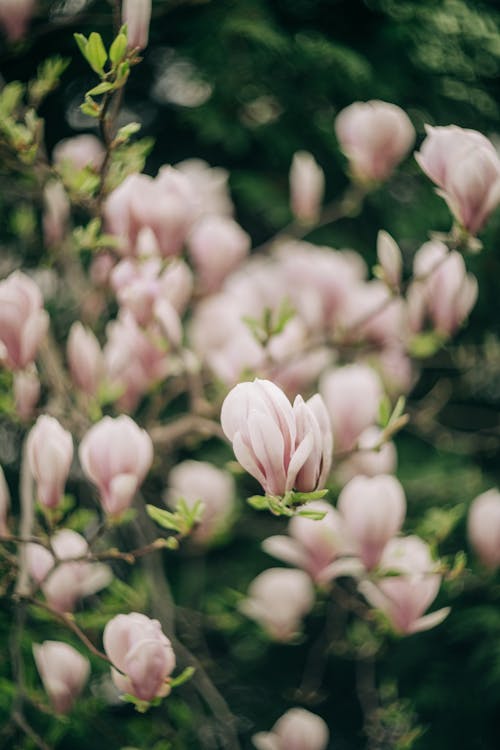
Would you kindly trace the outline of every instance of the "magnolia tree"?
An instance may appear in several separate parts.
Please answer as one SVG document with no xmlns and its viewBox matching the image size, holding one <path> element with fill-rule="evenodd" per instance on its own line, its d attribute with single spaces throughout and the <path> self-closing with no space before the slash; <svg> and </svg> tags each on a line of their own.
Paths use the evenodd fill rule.
<svg viewBox="0 0 500 750">
<path fill-rule="evenodd" d="M 396 435 L 411 420 L 404 401 L 417 381 L 422 361 L 446 345 L 466 321 L 479 293 L 476 278 L 467 271 L 467 257 L 482 250 L 478 235 L 500 201 L 500 159 L 485 135 L 453 125 L 430 127 L 412 157 L 416 134 L 410 118 L 396 105 L 380 101 L 356 102 L 339 113 L 333 126 L 351 179 L 345 194 L 324 205 L 324 171 L 309 152 L 296 152 L 289 172 L 292 222 L 258 248 L 235 219 L 226 171 L 195 158 L 162 167 L 154 178 L 144 173 L 137 122 L 116 126 L 124 90 L 147 44 L 151 5 L 145 0 L 124 0 L 110 47 L 96 32 L 74 37 L 96 80 L 80 107 L 100 136 L 84 134 L 62 142 L 47 155 L 38 106 L 57 84 L 65 63 L 49 59 L 29 84 L 9 83 L 0 91 L 0 148 L 14 174 L 28 175 L 42 206 L 43 246 L 37 267 L 18 268 L 15 257 L 0 287 L 0 346 L 3 420 L 23 434 L 22 454 L 17 457 L 20 496 L 0 471 L 1 594 L 11 611 L 10 662 L 14 686 L 3 736 L 46 748 L 60 741 L 91 684 L 91 710 L 105 718 L 122 701 L 143 713 L 203 704 L 213 730 L 192 729 L 199 747 L 255 747 L 264 750 L 322 750 L 335 744 L 336 728 L 318 699 L 325 664 L 342 641 L 342 628 L 360 634 L 352 649 L 362 674 L 351 700 L 360 702 L 370 747 L 380 747 L 381 717 L 374 666 L 387 641 L 398 636 L 412 649 L 412 634 L 439 626 L 450 612 L 448 588 L 469 573 L 460 548 L 440 558 L 439 535 L 407 533 L 405 489 L 396 477 Z M 270 566 L 234 595 L 224 615 L 259 638 L 283 643 L 283 656 L 300 645 L 310 653 L 303 686 L 290 685 L 290 709 L 271 726 L 241 720 L 214 681 L 185 621 L 202 615 L 179 610 L 170 591 L 185 548 L 199 558 L 230 539 L 233 523 L 243 512 L 250 521 L 266 513 L 262 544 Z M 384 186 L 403 160 L 413 158 L 450 210 L 453 225 L 447 234 L 430 233 L 408 267 L 395 238 L 381 228 L 377 242 L 378 264 L 370 271 L 359 252 L 315 245 L 306 239 L 315 228 L 360 214 L 365 197 Z M 493 569 L 500 565 L 500 493 L 492 488 L 473 501 L 468 521 L 473 567 Z M 0 23 L 11 41 L 26 35 L 34 2 L 0 2 Z M 419 732 L 393 722 L 391 747 L 409 747 Z M 302 627 L 312 611 L 324 622 L 320 639 L 308 644 Z M 163 735 L 175 748 L 175 717 Z M 41 681 L 29 677 L 32 658 Z M 148 732 L 150 715 L 137 719 Z M 137 731 L 122 744 L 136 744 Z"/>
</svg>

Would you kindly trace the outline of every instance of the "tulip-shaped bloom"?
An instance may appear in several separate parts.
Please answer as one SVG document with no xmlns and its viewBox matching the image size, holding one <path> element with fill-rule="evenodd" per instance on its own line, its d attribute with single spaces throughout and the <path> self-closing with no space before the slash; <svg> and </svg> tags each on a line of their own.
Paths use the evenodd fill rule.
<svg viewBox="0 0 500 750">
<path fill-rule="evenodd" d="M 27 445 L 29 466 L 37 485 L 37 495 L 41 504 L 48 508 L 55 508 L 62 499 L 65 484 L 68 477 L 73 456 L 73 443 L 71 434 L 63 428 L 55 418 L 43 414 L 38 419 L 35 425 L 29 433 Z"/>
<path fill-rule="evenodd" d="M 338 512 L 327 503 L 319 501 L 307 504 L 307 510 L 316 511 L 327 514 L 320 520 L 314 520 L 306 517 L 296 516 L 290 520 L 288 527 L 288 536 L 278 535 L 270 537 L 263 542 L 262 548 L 269 554 L 306 571 L 315 582 L 321 582 L 342 575 L 350 575 L 353 561 L 348 559 L 339 560 L 339 556 L 352 554 L 352 546 L 347 539 L 342 520 Z M 359 565 L 354 560 L 354 567 L 359 570 Z"/>
<path fill-rule="evenodd" d="M 112 664 L 112 679 L 120 693 L 131 694 L 140 700 L 149 702 L 156 698 L 168 695 L 170 691 L 169 678 L 175 666 L 175 655 L 170 641 L 163 633 L 159 622 L 139 613 L 134 612 L 127 615 L 120 614 L 108 622 L 104 630 L 103 639 L 104 649 Z"/>
<path fill-rule="evenodd" d="M 168 505 L 175 509 L 181 497 L 191 509 L 199 500 L 204 505 L 200 522 L 194 530 L 192 536 L 199 543 L 208 543 L 226 528 L 234 509 L 235 487 L 231 475 L 207 462 L 187 460 L 177 465 L 169 474 L 169 485 L 165 498 Z"/>
<path fill-rule="evenodd" d="M 312 224 L 319 218 L 324 192 L 324 172 L 311 154 L 305 151 L 299 151 L 294 154 L 290 171 L 290 201 L 293 214 L 301 223 Z"/>
<path fill-rule="evenodd" d="M 320 391 L 326 406 L 332 425 L 336 452 L 340 453 L 354 448 L 361 433 L 376 422 L 383 393 L 382 385 L 378 376 L 371 367 L 361 364 L 353 364 L 329 370 L 322 377 L 320 381 Z"/>
<path fill-rule="evenodd" d="M 89 660 L 71 646 L 63 642 L 55 641 L 46 641 L 41 644 L 33 644 L 33 654 L 37 668 L 46 691 L 50 699 L 56 714 L 65 714 L 70 712 L 76 700 L 79 696 L 88 680 L 90 672 L 90 665 Z"/>
<path fill-rule="evenodd" d="M 16 411 L 20 418 L 25 421 L 29 420 L 32 416 L 35 408 L 40 396 L 40 383 L 37 372 L 36 368 L 33 364 L 25 370 L 14 373 L 14 380 L 13 387 Z"/>
<path fill-rule="evenodd" d="M 317 394 L 305 403 L 301 396 L 297 396 L 292 407 L 283 391 L 270 381 L 257 379 L 251 383 L 241 383 L 231 390 L 223 403 L 221 415 L 221 424 L 225 434 L 232 442 L 236 458 L 245 469 L 260 482 L 267 495 L 282 495 L 293 489 L 303 492 L 311 492 L 323 486 L 330 470 L 332 450 L 332 436 L 327 412 L 322 398 Z"/>
<path fill-rule="evenodd" d="M 387 542 L 401 530 L 406 510 L 406 502 L 402 486 L 393 476 L 381 475 L 372 478 L 358 476 L 351 480 L 343 489 L 339 496 L 338 509 L 344 523 L 346 531 L 367 570 L 371 570 L 378 564 Z"/>
<path fill-rule="evenodd" d="M 143 49 L 147 46 L 148 41 L 152 7 L 152 0 L 123 0 L 122 11 L 122 23 L 127 25 L 128 33 L 128 45 L 130 49 L 138 48 Z"/>
<path fill-rule="evenodd" d="M 151 439 L 146 431 L 142 429 L 128 416 L 123 415 L 115 419 L 106 417 L 93 426 L 85 435 L 80 445 L 79 455 L 82 468 L 87 477 L 98 487 L 104 511 L 112 516 L 118 516 L 131 505 L 135 494 L 150 468 L 153 460 L 153 447 Z"/>
<path fill-rule="evenodd" d="M 408 292 L 408 310 L 410 327 L 414 331 L 420 330 L 426 317 L 430 319 L 436 330 L 442 334 L 449 336 L 457 330 L 471 311 L 477 299 L 478 287 L 476 278 L 467 272 L 462 255 L 455 251 L 449 251 L 443 243 L 434 241 L 423 244 L 414 257 L 414 280 Z"/>
<path fill-rule="evenodd" d="M 4 30 L 9 40 L 14 42 L 20 40 L 25 36 L 29 22 L 33 14 L 35 8 L 36 0 L 0 0 L 0 25 Z"/>
<path fill-rule="evenodd" d="M 257 750 L 326 750 L 329 739 L 329 731 L 326 722 L 320 717 L 302 708 L 293 708 L 286 712 L 275 724 L 270 732 L 260 732 L 252 737 L 252 741 Z"/>
<path fill-rule="evenodd" d="M 227 275 L 238 267 L 248 254 L 251 243 L 250 237 L 232 218 L 214 215 L 202 218 L 195 226 L 188 238 L 187 243 L 188 251 L 199 278 L 202 290 L 206 293 L 215 291 L 221 286 L 222 282 Z"/>
<path fill-rule="evenodd" d="M 387 572 L 389 576 L 380 580 L 376 584 L 369 581 L 362 581 L 359 585 L 360 590 L 371 605 L 383 612 L 389 620 L 394 630 L 402 634 L 411 634 L 429 629 L 441 623 L 449 613 L 450 608 L 444 608 L 424 616 L 425 612 L 437 596 L 441 582 L 441 575 L 435 572 L 436 566 L 431 557 L 429 546 L 415 535 L 402 538 L 392 539 L 387 545 L 379 565 L 381 573 Z"/>
<path fill-rule="evenodd" d="M 9 534 L 7 522 L 8 515 L 10 504 L 10 493 L 4 474 L 2 467 L 0 465 L 0 535 L 5 536 Z"/>
<path fill-rule="evenodd" d="M 27 549 L 28 567 L 31 578 L 41 585 L 42 590 L 49 604 L 59 612 L 72 612 L 79 600 L 95 593 L 108 585 L 112 579 L 111 571 L 106 565 L 81 559 L 86 557 L 89 552 L 87 541 L 78 533 L 69 529 L 62 529 L 51 538 L 51 547 L 56 557 L 46 548 L 38 544 L 28 544 Z"/>
<path fill-rule="evenodd" d="M 43 307 L 43 302 L 40 290 L 36 283 L 22 272 L 15 271 L 6 279 L 0 283 L 0 362 L 10 369 L 15 370 L 23 369 L 35 359 L 38 348 L 47 331 L 49 319 L 47 314 Z"/>
<path fill-rule="evenodd" d="M 456 126 L 436 127 L 426 126 L 427 136 L 415 157 L 420 167 L 438 187 L 437 193 L 443 197 L 453 215 L 462 226 L 473 235 L 477 234 L 485 224 L 490 214 L 500 203 L 500 160 L 492 143 L 478 131 L 463 129 Z"/>
<path fill-rule="evenodd" d="M 53 160 L 56 165 L 66 166 L 74 170 L 81 170 L 88 167 L 96 171 L 100 169 L 105 155 L 105 151 L 101 142 L 96 136 L 89 134 L 83 134 L 78 136 L 61 140 L 55 147 L 53 153 Z"/>
<path fill-rule="evenodd" d="M 475 498 L 470 507 L 467 526 L 468 536 L 470 543 L 478 555 L 483 564 L 490 568 L 497 568 L 500 564 L 500 492 L 496 489 L 491 489 Z"/>
<path fill-rule="evenodd" d="M 258 575 L 250 585 L 247 598 L 241 602 L 240 609 L 246 616 L 258 622 L 261 626 L 273 640 L 286 642 L 292 639 L 300 629 L 302 619 L 311 610 L 314 603 L 314 592 L 310 577 L 304 571 L 279 568 L 271 568 Z"/>
<path fill-rule="evenodd" d="M 403 110 L 394 104 L 374 100 L 366 102 L 356 102 L 341 111 L 335 121 L 335 130 L 342 150 L 348 158 L 354 177 L 363 182 L 376 182 L 386 180 L 408 153 L 415 140 L 415 131 L 411 122 Z"/>
<path fill-rule="evenodd" d="M 93 332 L 78 321 L 72 325 L 69 333 L 67 345 L 67 354 L 71 375 L 74 382 L 83 392 L 90 396 L 95 396 L 102 382 L 104 373 L 104 360 L 100 345 Z"/>
</svg>

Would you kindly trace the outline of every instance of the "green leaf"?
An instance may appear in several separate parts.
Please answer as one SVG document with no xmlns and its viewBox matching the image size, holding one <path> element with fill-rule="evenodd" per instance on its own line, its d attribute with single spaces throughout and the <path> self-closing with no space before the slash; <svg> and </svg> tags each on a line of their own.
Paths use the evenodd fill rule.
<svg viewBox="0 0 500 750">
<path fill-rule="evenodd" d="M 176 515 L 170 512 L 148 504 L 146 507 L 147 512 L 151 519 L 160 526 L 169 530 L 180 532 L 181 530 L 179 526 L 179 520 Z"/>
<path fill-rule="evenodd" d="M 126 53 L 127 49 L 127 37 L 124 33 L 119 33 L 112 43 L 109 52 L 109 57 L 112 64 L 116 67 L 123 59 Z"/>
<path fill-rule="evenodd" d="M 294 504 L 301 503 L 305 503 L 316 500 L 324 498 L 328 493 L 328 489 L 324 489 L 322 490 L 317 490 L 309 493 L 295 492 L 290 492 L 290 499 Z"/>
<path fill-rule="evenodd" d="M 255 495 L 248 498 L 247 501 L 251 506 L 257 510 L 266 510 L 269 506 L 268 497 L 264 496 Z"/>
<path fill-rule="evenodd" d="M 196 671 L 194 667 L 190 666 L 185 668 L 181 674 L 176 677 L 172 678 L 169 683 L 171 688 L 177 687 L 185 683 L 190 680 Z"/>
<path fill-rule="evenodd" d="M 378 417 L 378 422 L 381 427 L 384 428 L 388 425 L 391 414 L 391 403 L 389 397 L 386 395 L 384 395 L 381 400 L 379 404 Z"/>
<path fill-rule="evenodd" d="M 87 92 L 87 95 L 98 95 L 106 93 L 115 89 L 115 84 L 105 81 L 103 81 Z"/>
<path fill-rule="evenodd" d="M 83 34 L 79 33 L 74 33 L 74 38 L 79 48 L 82 55 L 87 59 L 87 57 L 86 50 L 88 41 L 87 39 Z"/>
<path fill-rule="evenodd" d="M 86 58 L 94 71 L 99 74 L 103 73 L 104 66 L 107 60 L 107 55 L 101 36 L 96 32 L 92 32 L 87 42 L 85 53 Z"/>
<path fill-rule="evenodd" d="M 296 515 L 308 518 L 312 520 L 322 520 L 326 516 L 326 512 L 302 510 L 303 511 L 298 511 Z"/>
<path fill-rule="evenodd" d="M 138 132 L 141 128 L 141 124 L 136 122 L 132 122 L 120 128 L 117 133 L 117 139 L 118 139 L 124 142 L 128 140 L 132 135 Z"/>
</svg>

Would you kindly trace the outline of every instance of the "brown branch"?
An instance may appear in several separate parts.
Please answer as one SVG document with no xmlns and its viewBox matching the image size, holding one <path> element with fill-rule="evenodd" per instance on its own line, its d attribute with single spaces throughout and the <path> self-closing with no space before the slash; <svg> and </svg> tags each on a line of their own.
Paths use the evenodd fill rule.
<svg viewBox="0 0 500 750">
<path fill-rule="evenodd" d="M 201 416 L 190 414 L 186 414 L 171 422 L 164 425 L 159 425 L 153 426 L 148 430 L 154 444 L 158 447 L 164 447 L 173 445 L 192 435 L 197 435 L 204 438 L 217 437 L 222 440 L 226 440 L 225 436 L 219 423 Z"/>
</svg>

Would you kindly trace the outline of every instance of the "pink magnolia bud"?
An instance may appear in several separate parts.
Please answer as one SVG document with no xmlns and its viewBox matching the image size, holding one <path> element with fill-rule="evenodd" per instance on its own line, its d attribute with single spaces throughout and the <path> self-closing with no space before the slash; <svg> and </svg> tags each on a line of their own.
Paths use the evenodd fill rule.
<svg viewBox="0 0 500 750">
<path fill-rule="evenodd" d="M 195 540 L 201 543 L 208 543 L 226 528 L 234 508 L 235 490 L 234 481 L 230 475 L 207 462 L 188 460 L 178 464 L 169 474 L 169 487 L 165 497 L 167 504 L 174 509 L 181 497 L 191 509 L 197 501 L 202 501 L 203 509 L 201 520 L 192 535 Z"/>
<path fill-rule="evenodd" d="M 290 199 L 292 212 L 298 221 L 308 224 L 314 224 L 319 216 L 324 193 L 324 172 L 311 154 L 305 151 L 299 151 L 294 154 L 290 171 Z"/>
<path fill-rule="evenodd" d="M 449 251 L 443 243 L 434 241 L 424 244 L 415 255 L 414 264 L 414 275 L 416 279 L 411 286 L 408 293 L 408 305 L 411 330 L 419 331 L 427 314 L 437 331 L 445 335 L 450 335 L 455 332 L 469 314 L 477 299 L 478 287 L 476 278 L 467 272 L 462 255 L 455 251 Z"/>
<path fill-rule="evenodd" d="M 37 485 L 37 493 L 40 503 L 48 508 L 55 508 L 62 499 L 65 484 L 68 477 L 73 456 L 73 443 L 71 434 L 63 428 L 55 418 L 45 415 L 41 415 L 28 435 L 27 452 L 30 468 Z"/>
<path fill-rule="evenodd" d="M 335 471 L 335 476 L 342 485 L 346 484 L 357 475 L 371 477 L 383 474 L 392 474 L 396 471 L 397 461 L 397 452 L 393 442 L 385 442 L 379 448 L 382 432 L 379 428 L 372 426 L 363 431 L 359 436 L 357 442 L 358 449 L 346 458 Z"/>
<path fill-rule="evenodd" d="M 6 279 L 0 282 L 0 361 L 8 368 L 12 370 L 23 369 L 35 359 L 38 348 L 47 331 L 49 320 L 47 313 L 43 308 L 43 302 L 40 290 L 34 281 L 21 272 L 15 271 Z"/>
<path fill-rule="evenodd" d="M 2 26 L 9 40 L 13 42 L 21 39 L 25 36 L 29 22 L 34 12 L 36 0 L 0 0 L 0 26 Z"/>
<path fill-rule="evenodd" d="M 356 102 L 341 111 L 335 120 L 335 129 L 341 148 L 349 160 L 354 177 L 364 182 L 382 181 L 387 179 L 396 167 L 406 156 L 415 140 L 415 131 L 411 122 L 403 110 L 394 104 L 375 100 L 366 102 Z"/>
<path fill-rule="evenodd" d="M 83 134 L 70 138 L 64 139 L 55 146 L 53 153 L 53 160 L 56 165 L 66 165 L 74 170 L 81 170 L 88 166 L 95 171 L 100 170 L 105 154 L 105 150 L 101 142 L 96 136 L 89 134 Z"/>
<path fill-rule="evenodd" d="M 500 492 L 496 489 L 491 489 L 475 498 L 470 507 L 467 528 L 469 541 L 483 563 L 490 568 L 497 568 L 500 564 Z"/>
<path fill-rule="evenodd" d="M 75 384 L 89 396 L 95 396 L 102 382 L 104 373 L 104 358 L 98 341 L 93 332 L 77 321 L 71 327 L 67 343 L 67 354 L 71 375 Z"/>
<path fill-rule="evenodd" d="M 57 714 L 65 714 L 70 712 L 76 700 L 79 696 L 88 680 L 90 672 L 90 664 L 88 660 L 69 644 L 56 641 L 45 641 L 41 644 L 33 644 L 33 653 L 37 668 L 47 693 Z"/>
<path fill-rule="evenodd" d="M 463 129 L 456 126 L 436 127 L 426 126 L 427 136 L 415 158 L 422 169 L 439 188 L 438 193 L 445 200 L 453 215 L 463 227 L 473 235 L 477 234 L 485 224 L 490 214 L 500 204 L 500 160 L 492 143 L 478 131 Z"/>
<path fill-rule="evenodd" d="M 44 191 L 44 202 L 43 225 L 44 237 L 45 241 L 48 246 L 56 245 L 62 242 L 66 232 L 70 215 L 70 203 L 66 192 L 62 183 L 54 180 L 46 184 Z"/>
<path fill-rule="evenodd" d="M 383 393 L 382 385 L 375 371 L 367 365 L 359 364 L 352 364 L 327 371 L 320 380 L 320 392 L 324 400 L 332 425 L 336 450 L 339 453 L 353 449 L 361 433 L 376 422 Z"/>
<path fill-rule="evenodd" d="M 121 693 L 131 694 L 144 701 L 151 701 L 158 697 L 164 697 L 170 692 L 169 678 L 175 666 L 175 655 L 170 641 L 163 633 L 159 622 L 139 613 L 134 612 L 127 615 L 120 614 L 108 622 L 104 630 L 103 639 L 104 649 L 113 664 L 112 677 L 114 684 Z"/>
<path fill-rule="evenodd" d="M 149 27 L 151 18 L 152 4 L 151 0 L 123 0 L 122 9 L 122 24 L 126 24 L 128 29 L 128 45 L 130 49 L 138 48 L 143 49 L 148 45 Z"/>
<path fill-rule="evenodd" d="M 327 412 L 323 401 L 318 393 L 306 402 L 298 395 L 292 406 L 282 391 L 270 381 L 257 379 L 252 383 L 241 383 L 231 390 L 223 404 L 221 414 L 221 424 L 225 434 L 231 440 L 236 457 L 242 466 L 260 482 L 266 494 L 283 495 L 294 488 L 302 492 L 310 492 L 323 487 L 330 469 L 332 452 L 332 436 Z"/>
<path fill-rule="evenodd" d="M 380 229 L 377 239 L 377 258 L 383 273 L 383 280 L 392 288 L 398 288 L 401 281 L 402 268 L 403 262 L 400 248 L 388 232 Z"/>
<path fill-rule="evenodd" d="M 243 614 L 259 623 L 272 639 L 280 641 L 290 641 L 300 629 L 301 620 L 312 608 L 314 601 L 314 589 L 309 577 L 304 571 L 279 568 L 271 568 L 258 575 L 250 585 L 247 598 L 241 603 L 240 608 Z"/>
<path fill-rule="evenodd" d="M 187 241 L 188 251 L 200 280 L 201 286 L 205 293 L 217 291 L 226 276 L 238 266 L 249 253 L 251 242 L 250 236 L 232 219 L 221 216 L 214 215 L 205 217 L 198 222 L 190 234 Z"/>
<path fill-rule="evenodd" d="M 228 190 L 229 173 L 224 169 L 217 167 L 212 167 L 202 159 L 192 158 L 183 161 L 175 165 L 175 169 L 182 173 L 189 181 L 193 195 L 196 195 L 196 218 L 209 215 L 231 216 L 233 212 L 233 205 Z"/>
<path fill-rule="evenodd" d="M 93 257 L 90 266 L 90 278 L 93 284 L 97 286 L 105 286 L 109 283 L 110 276 L 116 262 L 112 254 L 107 252 L 102 252 Z"/>
<path fill-rule="evenodd" d="M 19 371 L 14 374 L 14 381 L 13 386 L 16 412 L 23 421 L 28 421 L 32 416 L 40 397 L 40 383 L 36 368 L 33 364 L 32 366 L 23 371 Z"/>
<path fill-rule="evenodd" d="M 80 444 L 79 455 L 82 468 L 87 477 L 98 487 L 103 510 L 111 516 L 118 516 L 131 505 L 135 494 L 142 483 L 151 466 L 153 458 L 153 446 L 150 436 L 127 416 L 123 415 L 115 419 L 106 417 L 89 429 Z"/>
<path fill-rule="evenodd" d="M 315 582 L 330 580 L 337 575 L 343 575 L 348 574 L 345 560 L 337 560 L 342 555 L 352 554 L 352 546 L 347 539 L 342 520 L 338 512 L 325 502 L 318 501 L 309 503 L 305 506 L 307 510 L 322 512 L 327 514 L 320 520 L 315 520 L 310 518 L 297 516 L 293 517 L 288 526 L 288 536 L 280 535 L 270 537 L 263 542 L 262 547 L 268 554 L 306 571 Z"/>
<path fill-rule="evenodd" d="M 89 552 L 87 541 L 78 533 L 69 529 L 62 529 L 51 538 L 51 546 L 56 558 L 48 549 L 37 544 L 28 544 L 28 566 L 31 577 L 40 585 L 49 604 L 56 610 L 60 612 L 72 612 L 79 600 L 96 592 L 109 585 L 112 579 L 112 574 L 108 566 L 78 558 L 85 558 Z"/>
<path fill-rule="evenodd" d="M 359 589 L 371 605 L 380 610 L 387 616 L 393 628 L 401 634 L 409 634 L 427 630 L 440 624 L 449 613 L 450 608 L 444 608 L 425 616 L 424 613 L 438 595 L 442 576 L 435 572 L 436 566 L 431 557 L 428 545 L 415 536 L 389 540 L 379 565 L 381 573 L 385 571 L 391 575 L 375 584 L 368 580 L 360 582 Z"/>
<path fill-rule="evenodd" d="M 257 750 L 326 750 L 329 739 L 329 732 L 326 722 L 320 717 L 302 708 L 293 708 L 286 712 L 275 724 L 270 732 L 260 732 L 252 737 L 252 741 Z"/>
<path fill-rule="evenodd" d="M 9 536 L 9 531 L 7 523 L 9 507 L 10 507 L 10 493 L 4 474 L 2 467 L 0 465 L 0 535 L 5 536 Z"/>
<path fill-rule="evenodd" d="M 372 478 L 359 476 L 354 478 L 343 488 L 338 501 L 338 509 L 345 525 L 346 532 L 354 545 L 365 567 L 370 570 L 377 566 L 386 545 L 401 529 L 406 514 L 406 502 L 402 486 L 394 477 L 387 475 L 380 475 Z"/>
</svg>

